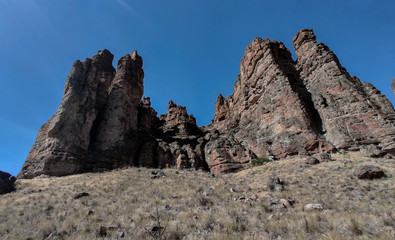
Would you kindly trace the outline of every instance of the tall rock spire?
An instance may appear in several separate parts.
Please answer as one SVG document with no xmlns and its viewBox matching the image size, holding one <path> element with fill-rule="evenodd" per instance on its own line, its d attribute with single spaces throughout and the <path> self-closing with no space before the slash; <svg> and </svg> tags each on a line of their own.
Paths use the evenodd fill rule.
<svg viewBox="0 0 395 240">
<path fill-rule="evenodd" d="M 390 153 L 395 153 L 395 133 L 394 110 L 390 102 L 375 89 L 371 84 L 361 83 L 358 78 L 352 77 L 340 63 L 335 54 L 324 44 L 317 41 L 312 29 L 303 29 L 297 33 L 293 40 L 297 56 L 297 63 L 296 67 L 299 72 L 305 86 L 311 94 L 314 105 L 322 119 L 324 127 L 326 130 L 325 137 L 329 141 L 338 149 L 350 149 L 355 150 L 364 145 L 374 144 L 383 151 Z"/>
<path fill-rule="evenodd" d="M 111 81 L 114 78 L 115 70 L 112 65 L 113 56 L 107 49 L 99 52 L 94 56 L 81 62 L 77 60 L 73 65 L 66 82 L 63 98 L 59 107 L 54 116 L 49 119 L 49 121 L 42 126 L 38 134 L 35 142 L 18 177 L 19 178 L 31 178 L 42 174 L 55 175 L 68 175 L 80 172 L 89 156 L 90 134 L 91 129 L 100 109 L 104 106 Z"/>
<path fill-rule="evenodd" d="M 118 61 L 116 74 L 109 88 L 105 106 L 101 113 L 100 119 L 91 135 L 93 143 L 91 147 L 92 153 L 89 163 L 95 167 L 87 166 L 88 169 L 94 168 L 98 168 L 98 163 L 102 164 L 99 168 L 111 168 L 133 164 L 136 158 L 137 149 L 138 145 L 137 141 L 138 119 L 138 107 L 144 91 L 143 82 L 144 75 L 142 58 L 137 53 L 137 51 L 133 51 L 132 54 L 127 54 Z"/>
<path fill-rule="evenodd" d="M 231 133 L 238 139 L 246 144 L 247 148 L 253 151 L 257 156 L 266 156 L 273 155 L 280 159 L 289 155 L 306 154 L 334 149 L 332 145 L 323 138 L 321 120 L 316 112 L 312 107 L 311 97 L 304 87 L 297 71 L 288 49 L 280 42 L 256 38 L 247 47 L 240 65 L 240 74 L 236 82 L 233 94 L 227 98 L 219 96 L 215 106 L 214 127 L 221 132 Z"/>
</svg>

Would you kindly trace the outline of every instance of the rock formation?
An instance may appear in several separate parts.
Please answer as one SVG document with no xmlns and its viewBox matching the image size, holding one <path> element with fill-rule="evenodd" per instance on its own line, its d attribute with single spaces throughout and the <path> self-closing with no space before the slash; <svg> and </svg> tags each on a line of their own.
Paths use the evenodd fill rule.
<svg viewBox="0 0 395 240">
<path fill-rule="evenodd" d="M 370 84 L 362 84 L 358 78 L 350 76 L 346 70 L 340 64 L 338 59 L 332 51 L 325 45 L 316 41 L 316 37 L 311 29 L 304 29 L 297 33 L 293 41 L 298 58 L 296 66 L 307 90 L 311 93 L 314 106 L 317 110 L 322 121 L 322 126 L 326 139 L 332 143 L 337 149 L 359 149 L 360 146 L 371 144 L 377 145 L 384 151 L 395 155 L 395 133 L 394 110 L 390 102 L 376 89 Z"/>
<path fill-rule="evenodd" d="M 213 126 L 221 132 L 232 135 L 258 156 L 268 156 L 272 155 L 279 159 L 290 155 L 305 154 L 334 150 L 334 146 L 323 137 L 321 120 L 311 101 L 311 96 L 304 87 L 296 69 L 289 50 L 280 42 L 256 38 L 253 42 L 248 45 L 240 65 L 240 73 L 235 84 L 234 93 L 225 99 L 220 95 L 215 106 L 214 122 Z"/>
<path fill-rule="evenodd" d="M 392 81 L 391 86 L 392 91 L 394 96 L 395 96 L 395 77 Z"/>
<path fill-rule="evenodd" d="M 150 98 L 143 98 L 143 81 L 144 75 L 142 58 L 134 50 L 132 54 L 127 54 L 118 61 L 117 72 L 112 66 L 113 55 L 107 50 L 103 50 L 93 57 L 82 62 L 75 62 L 66 82 L 64 97 L 55 115 L 45 124 L 41 127 L 36 140 L 18 177 L 23 178 L 32 178 L 43 174 L 48 175 L 61 176 L 84 172 L 107 170 L 128 166 L 165 167 L 179 167 L 209 170 L 204 158 L 203 148 L 205 142 L 193 116 L 187 114 L 186 108 L 177 105 L 170 101 L 168 113 L 158 118 L 155 110 L 151 106 Z"/>
<path fill-rule="evenodd" d="M 67 79 L 62 101 L 55 115 L 46 123 L 40 129 L 35 142 L 20 173 L 18 174 L 18 178 L 31 178 L 42 174 L 53 175 L 67 175 L 77 173 L 82 171 L 84 163 L 89 157 L 89 148 L 91 141 L 91 130 L 99 112 L 105 104 L 107 96 L 107 92 L 115 73 L 115 70 L 112 65 L 113 56 L 109 51 L 105 50 L 99 52 L 93 57 L 82 62 L 78 61 L 75 62 Z"/>
<path fill-rule="evenodd" d="M 168 113 L 161 116 L 160 119 L 160 125 L 159 129 L 160 133 L 158 141 L 157 156 L 159 167 L 175 166 L 179 168 L 191 168 L 209 170 L 204 158 L 204 151 L 205 139 L 203 138 L 204 132 L 200 130 L 196 124 L 196 121 L 193 115 L 188 115 L 186 108 L 175 104 L 171 101 L 168 102 Z"/>
<path fill-rule="evenodd" d="M 100 115 L 96 120 L 97 125 L 91 130 L 91 138 L 92 142 L 90 148 L 91 155 L 88 160 L 89 164 L 88 168 L 115 168 L 136 163 L 136 157 L 138 153 L 139 140 L 138 133 L 138 110 L 143 92 L 143 83 L 144 73 L 142 68 L 143 64 L 142 58 L 134 51 L 131 55 L 127 54 L 118 61 L 116 74 L 107 91 L 108 95 Z"/>
<path fill-rule="evenodd" d="M 308 156 L 316 153 L 331 152 L 341 149 L 360 152 L 373 157 L 395 155 L 395 112 L 389 100 L 369 83 L 364 83 L 354 76 L 350 76 L 334 54 L 327 46 L 317 41 L 312 29 L 303 29 L 294 36 L 293 43 L 297 56 L 296 62 L 292 59 L 290 51 L 280 42 L 256 38 L 247 46 L 233 92 L 229 97 L 218 96 L 213 120 L 210 125 L 198 128 L 194 116 L 188 114 L 186 108 L 169 101 L 167 113 L 158 118 L 149 98 L 143 98 L 143 61 L 136 51 L 121 58 L 118 62 L 117 71 L 112 67 L 113 56 L 108 50 L 101 51 L 89 60 L 75 62 L 67 80 L 63 100 L 55 114 L 41 129 L 18 178 L 32 178 L 43 174 L 60 176 L 89 171 L 96 171 L 131 166 L 191 168 L 206 170 L 216 174 L 237 170 L 249 164 L 253 158 L 264 157 L 279 159 L 294 155 Z"/>
<path fill-rule="evenodd" d="M 376 156 L 381 156 L 385 154 L 394 154 L 395 140 L 395 113 L 392 105 L 378 90 L 368 83 L 362 83 L 354 76 L 350 76 L 340 64 L 337 58 L 329 48 L 323 44 L 316 41 L 316 37 L 311 29 L 304 29 L 297 33 L 293 41 L 297 56 L 297 60 L 293 61 L 291 54 L 282 43 L 276 41 L 264 40 L 257 38 L 247 46 L 245 53 L 240 65 L 240 74 L 236 81 L 233 94 L 226 98 L 219 94 L 215 108 L 213 127 L 219 131 L 221 136 L 231 135 L 245 146 L 249 150 L 259 157 L 271 155 L 278 159 L 291 155 L 309 155 L 320 152 L 330 152 L 338 149 L 353 150 L 363 150 L 375 148 Z M 240 162 L 249 162 L 244 159 L 236 158 Z"/>
<path fill-rule="evenodd" d="M 354 176 L 355 176 L 359 179 L 374 179 L 381 178 L 385 176 L 385 174 L 379 167 L 371 165 L 366 165 L 364 166 L 360 166 L 354 167 L 352 171 Z"/>
<path fill-rule="evenodd" d="M 14 184 L 16 180 L 16 178 L 10 174 L 6 172 L 0 171 L 0 195 L 8 193 L 14 190 Z"/>
</svg>

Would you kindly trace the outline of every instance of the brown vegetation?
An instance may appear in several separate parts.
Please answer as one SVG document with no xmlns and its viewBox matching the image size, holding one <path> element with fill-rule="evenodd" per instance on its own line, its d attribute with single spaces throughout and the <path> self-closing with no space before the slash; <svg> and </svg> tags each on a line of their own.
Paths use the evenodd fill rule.
<svg viewBox="0 0 395 240">
<path fill-rule="evenodd" d="M 333 155 L 334 161 L 311 165 L 305 164 L 305 159 L 293 158 L 274 162 L 270 162 L 235 173 L 212 177 L 206 172 L 170 169 L 164 169 L 165 177 L 150 179 L 152 169 L 142 168 L 132 168 L 102 173 L 90 173 L 65 177 L 18 180 L 16 184 L 17 191 L 12 193 L 0 196 L 0 239 L 93 239 L 97 238 L 122 239 L 264 239 L 271 238 L 276 239 L 395 239 L 395 213 L 394 209 L 395 189 L 394 179 L 395 173 L 394 161 L 390 159 L 371 159 L 348 154 L 342 155 Z M 379 165 L 387 177 L 375 180 L 360 180 L 352 175 L 352 168 L 364 164 Z M 267 186 L 270 177 L 278 177 L 283 182 L 283 191 L 270 191 Z M 322 205 L 323 210 L 305 211 L 304 206 L 310 203 Z M 76 194 L 85 192 L 90 195 L 75 199 Z M 212 194 L 203 194 L 208 187 L 213 189 Z M 290 204 L 283 204 L 277 199 L 286 199 Z"/>
</svg>

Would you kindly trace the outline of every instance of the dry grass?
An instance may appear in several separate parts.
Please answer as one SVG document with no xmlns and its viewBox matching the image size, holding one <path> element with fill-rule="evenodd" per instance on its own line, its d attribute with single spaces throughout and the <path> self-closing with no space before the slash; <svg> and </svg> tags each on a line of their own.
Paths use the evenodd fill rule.
<svg viewBox="0 0 395 240">
<path fill-rule="evenodd" d="M 149 239 L 153 237 L 159 238 L 157 232 L 149 232 L 161 220 L 161 239 L 260 239 L 259 236 L 268 233 L 279 239 L 395 239 L 395 233 L 395 183 L 395 167 L 394 160 L 365 158 L 355 155 L 334 155 L 336 161 L 310 166 L 304 165 L 304 159 L 295 158 L 272 162 L 236 173 L 213 178 L 207 173 L 184 170 L 167 169 L 163 171 L 168 177 L 150 180 L 151 169 L 141 168 L 133 168 L 103 173 L 94 173 L 47 179 L 17 180 L 17 192 L 0 196 L 0 239 L 45 239 L 58 233 L 58 239 L 91 239 L 100 238 L 99 229 L 105 226 L 107 239 L 118 239 L 123 233 L 124 239 Z M 359 180 L 351 175 L 352 167 L 362 164 L 373 164 L 379 166 L 386 173 L 387 177 L 379 180 Z M 285 182 L 283 192 L 270 192 L 265 184 L 272 175 L 278 177 Z M 296 203 L 291 207 L 274 208 L 270 204 L 277 198 L 293 199 Z M 314 212 L 303 211 L 303 206 L 309 203 L 319 203 L 324 207 L 324 211 Z M 258 200 L 242 201 L 234 201 L 240 197 L 251 197 L 256 195 Z M 214 189 L 213 195 L 206 197 L 203 193 L 208 186 Z M 87 192 L 90 196 L 74 199 L 75 193 Z"/>
</svg>

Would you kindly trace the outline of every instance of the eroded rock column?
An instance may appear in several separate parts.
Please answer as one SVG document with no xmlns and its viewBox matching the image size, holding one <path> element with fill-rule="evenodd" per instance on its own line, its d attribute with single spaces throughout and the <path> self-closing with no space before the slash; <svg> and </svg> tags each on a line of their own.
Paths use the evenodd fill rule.
<svg viewBox="0 0 395 240">
<path fill-rule="evenodd" d="M 93 124 L 100 110 L 103 106 L 107 96 L 107 92 L 112 79 L 114 78 L 115 70 L 112 65 L 113 55 L 107 50 L 99 51 L 93 58 L 88 58 L 82 62 L 78 61 L 74 63 L 66 82 L 63 99 L 59 107 L 54 116 L 49 119 L 40 129 L 35 142 L 20 173 L 18 174 L 18 178 L 31 178 L 43 174 L 54 175 L 59 176 L 73 174 L 77 173 L 81 171 L 89 156 L 89 146 L 91 142 L 90 135 Z"/>
<path fill-rule="evenodd" d="M 311 93 L 314 106 L 318 111 L 322 119 L 326 130 L 325 135 L 326 139 L 333 143 L 338 149 L 345 149 L 356 150 L 365 145 L 376 145 L 385 152 L 394 154 L 395 148 L 395 133 L 394 110 L 390 102 L 375 89 L 372 85 L 361 83 L 358 78 L 350 76 L 344 67 L 342 67 L 336 55 L 325 45 L 316 41 L 316 37 L 311 29 L 303 29 L 294 36 L 293 42 L 297 56 L 297 68 L 300 72 L 301 77 L 308 91 Z"/>
</svg>

